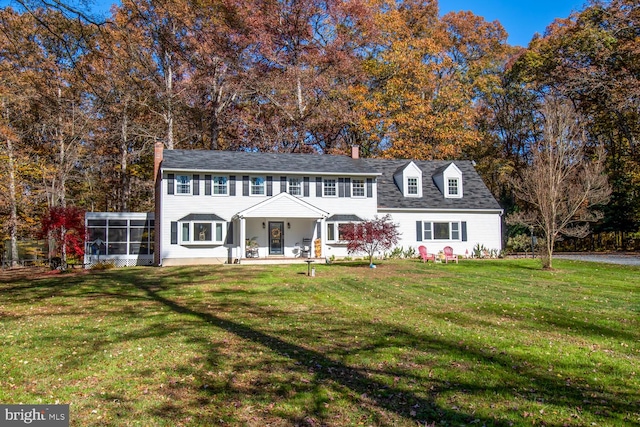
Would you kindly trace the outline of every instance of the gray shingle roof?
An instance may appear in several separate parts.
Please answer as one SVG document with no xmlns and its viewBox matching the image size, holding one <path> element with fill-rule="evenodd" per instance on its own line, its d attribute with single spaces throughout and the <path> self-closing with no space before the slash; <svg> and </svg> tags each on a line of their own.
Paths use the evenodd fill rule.
<svg viewBox="0 0 640 427">
<path fill-rule="evenodd" d="M 255 173 L 263 172 L 284 173 L 290 172 L 320 174 L 324 173 L 331 174 L 364 174 L 373 175 L 365 159 L 353 159 L 347 156 L 312 154 L 283 153 L 244 152 L 201 150 L 165 150 L 163 154 L 163 161 L 162 165 L 163 169 L 180 170 L 207 171 L 219 171 Z"/>
<path fill-rule="evenodd" d="M 192 213 L 180 219 L 179 221 L 224 221 L 224 219 L 215 214 L 198 214 Z"/>
<path fill-rule="evenodd" d="M 404 197 L 394 181 L 393 176 L 398 169 L 407 164 L 406 160 L 382 159 L 368 159 L 371 168 L 381 172 L 382 176 L 378 177 L 378 207 L 382 209 L 386 208 L 395 209 L 502 209 L 482 180 L 470 161 L 413 161 L 422 171 L 422 179 L 423 197 L 419 198 Z M 463 198 L 445 198 L 433 181 L 433 176 L 441 173 L 452 162 L 460 169 L 462 174 L 463 192 Z"/>
<path fill-rule="evenodd" d="M 378 208 L 383 209 L 481 209 L 499 210 L 500 206 L 482 180 L 470 161 L 413 161 L 422 171 L 423 198 L 406 198 L 396 185 L 393 179 L 395 173 L 409 164 L 410 160 L 353 158 L 346 156 L 315 154 L 244 152 L 189 150 L 164 150 L 162 168 L 171 170 L 248 173 L 271 173 L 275 174 L 302 173 L 313 175 L 333 174 L 377 176 L 378 188 Z M 455 163 L 462 173 L 463 179 L 463 198 L 445 198 L 433 181 L 433 176 L 442 172 L 450 163 Z"/>
<path fill-rule="evenodd" d="M 327 218 L 326 221 L 333 222 L 341 221 L 344 222 L 359 222 L 363 221 L 361 218 L 356 215 L 352 214 L 336 214 Z"/>
</svg>

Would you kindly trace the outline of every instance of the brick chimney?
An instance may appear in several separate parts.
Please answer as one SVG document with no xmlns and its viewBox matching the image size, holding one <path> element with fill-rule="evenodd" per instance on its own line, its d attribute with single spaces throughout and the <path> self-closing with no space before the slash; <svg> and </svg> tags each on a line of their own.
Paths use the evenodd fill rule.
<svg viewBox="0 0 640 427">
<path fill-rule="evenodd" d="M 354 159 L 359 159 L 359 146 L 352 146 L 351 149 L 351 158 Z"/>
<path fill-rule="evenodd" d="M 154 221 L 155 227 L 154 250 L 154 266 L 160 266 L 161 260 L 161 211 L 161 202 L 162 180 L 161 171 L 160 169 L 163 158 L 164 142 L 156 142 L 154 146 Z"/>
</svg>

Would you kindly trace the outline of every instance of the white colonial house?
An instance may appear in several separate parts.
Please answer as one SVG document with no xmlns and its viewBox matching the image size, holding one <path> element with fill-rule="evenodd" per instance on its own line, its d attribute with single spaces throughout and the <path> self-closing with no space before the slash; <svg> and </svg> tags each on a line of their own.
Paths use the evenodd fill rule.
<svg viewBox="0 0 640 427">
<path fill-rule="evenodd" d="M 248 258 L 274 259 L 343 257 L 348 255 L 345 242 L 341 238 L 341 228 L 345 223 L 362 221 L 389 214 L 401 233 L 398 245 L 405 248 L 425 245 L 430 252 L 437 252 L 450 245 L 458 255 L 470 254 L 476 243 L 499 251 L 502 247 L 502 210 L 469 161 L 421 161 L 360 158 L 356 147 L 350 156 L 307 154 L 183 150 L 164 150 L 158 143 L 155 154 L 156 192 L 156 214 L 144 218 L 148 224 L 155 222 L 155 244 L 150 247 L 156 265 L 239 263 Z M 105 235 L 103 258 L 109 258 L 108 230 L 101 234 L 92 233 L 88 222 L 90 235 L 95 249 L 95 237 Z M 108 226 L 110 217 L 91 218 L 107 214 L 87 214 L 87 221 L 105 220 Z M 137 253 L 125 256 L 141 259 Z M 139 264 L 148 263 L 146 256 Z M 143 224 L 140 218 L 133 224 Z"/>
</svg>

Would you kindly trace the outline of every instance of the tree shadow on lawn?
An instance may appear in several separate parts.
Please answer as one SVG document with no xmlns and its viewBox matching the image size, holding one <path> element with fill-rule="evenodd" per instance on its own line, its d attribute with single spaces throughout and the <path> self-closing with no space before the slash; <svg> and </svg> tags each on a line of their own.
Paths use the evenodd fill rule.
<svg viewBox="0 0 640 427">
<path fill-rule="evenodd" d="M 430 379 L 431 388 L 420 393 L 391 385 L 375 378 L 376 375 L 391 378 L 395 376 L 418 382 L 425 379 L 415 376 L 412 369 L 386 364 L 378 369 L 354 368 L 326 355 L 324 351 L 311 350 L 284 340 L 284 335 L 270 335 L 245 324 L 211 314 L 202 302 L 190 305 L 161 295 L 165 291 L 171 291 L 172 297 L 188 291 L 175 288 L 186 287 L 202 279 L 199 273 L 187 270 L 187 274 L 177 275 L 175 270 L 165 273 L 171 285 L 160 278 L 149 280 L 140 271 L 130 270 L 114 274 L 106 287 L 102 280 L 92 286 L 81 284 L 87 277 L 71 283 L 44 282 L 17 286 L 13 291 L 23 294 L 24 299 L 43 298 L 56 293 L 58 286 L 78 285 L 90 291 L 87 295 L 157 303 L 175 313 L 192 317 L 190 321 L 173 321 L 171 325 L 155 322 L 142 330 L 124 333 L 112 342 L 164 336 L 175 333 L 193 335 L 199 346 L 208 352 L 204 356 L 207 366 L 217 366 L 219 355 L 211 341 L 195 336 L 194 331 L 203 327 L 197 323 L 204 322 L 249 342 L 264 346 L 283 359 L 292 361 L 294 370 L 313 374 L 314 379 L 308 384 L 282 384 L 272 392 L 286 395 L 288 387 L 294 387 L 298 392 L 313 391 L 322 385 L 333 384 L 338 389 L 348 390 L 357 405 L 367 407 L 375 417 L 375 408 L 400 416 L 410 422 L 460 422 L 498 426 L 510 425 L 510 420 L 478 416 L 474 414 L 444 407 L 435 401 L 439 394 L 457 392 L 465 394 L 479 393 L 496 396 L 502 400 L 507 396 L 514 396 L 532 402 L 543 402 L 565 407 L 570 410 L 587 406 L 583 410 L 601 418 L 614 407 L 616 413 L 637 413 L 637 395 L 616 394 L 581 383 L 571 382 L 532 364 L 526 358 L 476 347 L 432 335 L 420 334 L 390 324 L 378 323 L 373 328 L 377 338 L 365 347 L 345 347 L 341 354 L 359 353 L 389 347 L 412 348 L 428 354 L 445 353 L 466 363 L 474 359 L 485 365 L 493 365 L 504 371 L 505 382 L 499 385 L 484 386 L 477 381 L 449 381 Z M 319 396 L 310 409 L 311 416 L 323 419 L 325 399 Z M 270 391 L 263 384 L 257 383 L 241 392 L 261 394 L 267 399 Z M 206 390 L 210 393 L 230 394 L 235 389 L 233 385 L 220 385 Z M 301 425 L 313 425 L 315 420 L 293 417 L 288 422 Z M 167 411 L 184 416 L 184 407 L 168 403 Z M 97 352 L 102 349 L 100 345 L 83 349 L 88 352 Z M 193 374 L 198 369 L 184 365 L 185 373 Z M 133 318 L 141 314 L 133 311 L 122 314 Z M 304 337 L 305 331 L 293 331 L 297 338 Z M 213 310 L 227 302 L 212 302 Z M 218 424 L 219 417 L 212 417 L 208 422 Z M 80 290 L 73 290 L 71 296 L 79 296 Z M 346 336 L 349 332 L 348 325 L 341 332 Z M 206 384 L 205 373 L 197 373 Z M 157 416 L 162 418 L 163 412 L 159 408 Z M 308 336 L 308 342 L 314 342 L 313 336 Z M 291 417 L 282 413 L 281 418 Z M 228 290 L 220 295 L 229 295 Z M 264 313 L 266 319 L 271 313 Z"/>
<path fill-rule="evenodd" d="M 637 410 L 632 399 L 639 397 L 625 394 L 620 397 L 602 390 L 597 390 L 586 384 L 576 384 L 545 371 L 531 363 L 525 358 L 503 352 L 496 354 L 486 349 L 477 348 L 464 343 L 435 338 L 429 335 L 419 335 L 387 325 L 377 325 L 388 331 L 380 337 L 393 337 L 391 342 L 383 340 L 369 346 L 369 350 L 391 346 L 415 348 L 425 352 L 442 352 L 466 361 L 474 359 L 486 364 L 498 366 L 512 377 L 512 382 L 486 387 L 474 382 L 455 382 L 441 381 L 439 386 L 430 388 L 427 398 L 404 389 L 394 387 L 375 379 L 371 375 L 400 376 L 411 377 L 409 373 L 396 369 L 373 370 L 364 368 L 353 368 L 333 359 L 318 351 L 308 349 L 260 331 L 241 323 L 219 317 L 211 313 L 199 311 L 160 295 L 158 286 L 139 279 L 131 284 L 146 293 L 148 297 L 177 313 L 196 317 L 209 324 L 250 342 L 258 344 L 270 349 L 276 354 L 294 361 L 296 366 L 301 367 L 314 374 L 315 383 L 333 382 L 360 396 L 360 404 L 378 408 L 398 415 L 414 422 L 470 422 L 496 426 L 511 425 L 510 421 L 493 418 L 484 418 L 474 414 L 443 407 L 434 401 L 438 394 L 456 391 L 467 394 L 474 393 L 494 394 L 498 396 L 514 395 L 533 402 L 541 402 L 563 406 L 572 411 L 585 405 L 586 400 L 597 395 L 598 402 L 591 402 L 588 411 L 599 417 L 614 409 L 619 413 L 633 413 Z M 367 347 L 351 350 L 356 352 L 367 351 Z M 314 415 L 322 417 L 322 411 L 317 409 Z M 371 392 L 380 390 L 385 391 L 379 395 Z M 438 383 L 437 379 L 429 382 Z"/>
</svg>

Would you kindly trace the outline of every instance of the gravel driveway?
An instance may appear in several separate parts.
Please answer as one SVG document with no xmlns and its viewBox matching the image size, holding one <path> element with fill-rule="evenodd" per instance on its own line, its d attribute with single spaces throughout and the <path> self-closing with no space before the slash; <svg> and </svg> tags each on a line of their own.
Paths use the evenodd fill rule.
<svg viewBox="0 0 640 427">
<path fill-rule="evenodd" d="M 634 253 L 604 253 L 600 254 L 592 253 L 558 253 L 553 255 L 554 258 L 563 259 L 594 262 L 617 264 L 637 266 L 640 266 L 640 254 Z"/>
</svg>

